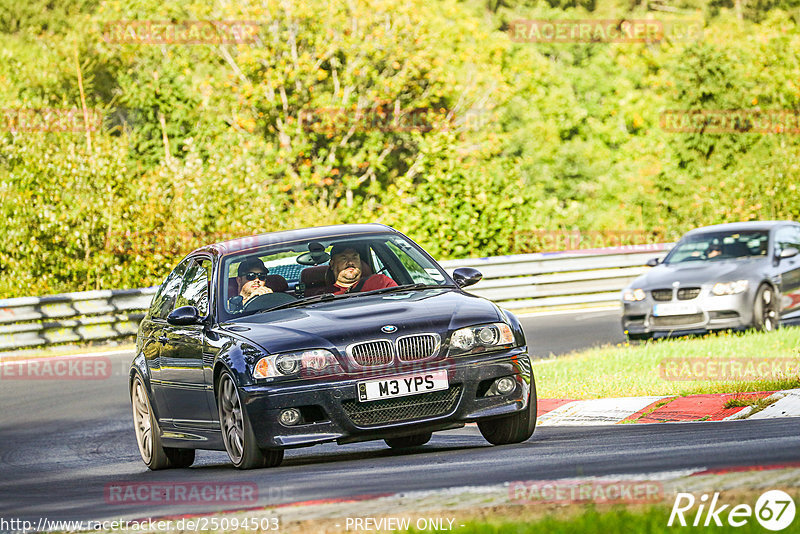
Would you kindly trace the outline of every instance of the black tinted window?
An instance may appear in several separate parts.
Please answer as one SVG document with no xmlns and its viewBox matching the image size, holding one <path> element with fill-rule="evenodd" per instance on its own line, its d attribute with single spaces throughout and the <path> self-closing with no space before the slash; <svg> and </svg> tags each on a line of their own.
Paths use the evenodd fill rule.
<svg viewBox="0 0 800 534">
<path fill-rule="evenodd" d="M 150 312 L 152 318 L 166 319 L 167 315 L 172 311 L 177 296 L 189 261 L 187 260 L 177 266 L 173 271 L 165 280 L 153 301 Z"/>
<path fill-rule="evenodd" d="M 183 284 L 176 300 L 175 304 L 175 308 L 189 305 L 196 307 L 199 311 L 201 316 L 207 316 L 209 307 L 209 283 L 211 268 L 211 262 L 207 259 L 199 259 L 191 262 L 183 278 Z"/>
</svg>

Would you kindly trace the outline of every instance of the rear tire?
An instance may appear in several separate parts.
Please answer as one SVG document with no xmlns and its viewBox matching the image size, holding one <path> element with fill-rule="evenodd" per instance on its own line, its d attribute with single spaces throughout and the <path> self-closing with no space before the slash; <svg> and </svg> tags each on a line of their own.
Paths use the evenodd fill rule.
<svg viewBox="0 0 800 534">
<path fill-rule="evenodd" d="M 284 454 L 283 449 L 262 450 L 258 448 L 256 439 L 249 420 L 244 411 L 235 382 L 229 372 L 225 370 L 220 377 L 217 390 L 219 415 L 223 440 L 229 457 L 234 466 L 240 469 L 248 469 L 268 467 L 275 467 L 282 462 Z"/>
<path fill-rule="evenodd" d="M 384 439 L 385 443 L 392 448 L 408 448 L 421 446 L 429 442 L 432 436 L 432 432 L 428 432 L 410 436 L 406 436 L 393 438 L 388 438 Z"/>
<path fill-rule="evenodd" d="M 500 445 L 520 443 L 529 439 L 534 432 L 537 418 L 537 398 L 534 378 L 531 373 L 530 392 L 528 406 L 523 410 L 508 416 L 478 422 L 478 427 L 485 440 L 494 445 Z"/>
<path fill-rule="evenodd" d="M 141 378 L 137 373 L 131 386 L 131 395 L 134 424 L 138 446 L 142 460 L 151 470 L 157 470 L 169 468 L 185 468 L 191 466 L 195 459 L 195 449 L 168 448 L 162 446 L 160 435 L 160 428 L 153 412 L 146 389 Z"/>
<path fill-rule="evenodd" d="M 753 309 L 753 321 L 752 325 L 755 330 L 768 332 L 776 330 L 779 326 L 779 302 L 776 294 L 773 288 L 766 284 L 762 284 L 758 289 L 754 302 Z"/>
</svg>

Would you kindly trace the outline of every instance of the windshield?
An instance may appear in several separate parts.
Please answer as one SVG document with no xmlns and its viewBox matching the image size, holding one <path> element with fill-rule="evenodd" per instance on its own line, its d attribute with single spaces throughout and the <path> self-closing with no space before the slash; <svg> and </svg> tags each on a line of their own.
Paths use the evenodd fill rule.
<svg viewBox="0 0 800 534">
<path fill-rule="evenodd" d="M 343 297 L 354 296 L 374 291 L 391 291 L 392 287 L 417 285 L 440 286 L 449 284 L 443 271 L 413 242 L 395 233 L 383 233 L 352 238 L 339 236 L 335 238 L 310 240 L 270 246 L 227 257 L 223 260 L 220 271 L 219 298 L 219 312 L 221 321 L 275 308 L 296 306 L 320 301 L 319 295 L 332 294 Z"/>
<path fill-rule="evenodd" d="M 744 231 L 742 232 L 721 232 L 697 234 L 684 238 L 676 245 L 665 259 L 664 264 L 682 263 L 692 261 L 717 261 L 739 259 L 767 255 L 769 235 L 768 231 Z"/>
</svg>

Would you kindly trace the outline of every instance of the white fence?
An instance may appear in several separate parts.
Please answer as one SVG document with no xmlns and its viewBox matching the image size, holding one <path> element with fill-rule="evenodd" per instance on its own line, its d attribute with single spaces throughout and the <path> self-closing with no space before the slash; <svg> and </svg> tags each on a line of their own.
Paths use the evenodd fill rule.
<svg viewBox="0 0 800 534">
<path fill-rule="evenodd" d="M 469 292 L 494 301 L 506 309 L 543 308 L 619 302 L 619 291 L 630 281 L 647 270 L 646 261 L 654 257 L 663 257 L 670 244 L 624 246 L 602 249 L 503 256 L 444 261 L 442 265 L 450 274 L 455 268 L 468 266 L 479 269 L 484 275 L 479 283 L 469 288 Z M 120 338 L 135 335 L 140 321 L 144 316 L 157 287 L 141 289 L 92 291 L 39 297 L 0 299 L 0 351 L 63 343 Z"/>
</svg>

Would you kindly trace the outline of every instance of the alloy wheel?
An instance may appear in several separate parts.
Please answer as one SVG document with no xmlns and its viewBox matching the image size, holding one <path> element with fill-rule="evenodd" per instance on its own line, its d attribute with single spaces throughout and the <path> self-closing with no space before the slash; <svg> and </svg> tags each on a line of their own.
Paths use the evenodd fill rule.
<svg viewBox="0 0 800 534">
<path fill-rule="evenodd" d="M 239 398 L 235 385 L 229 375 L 225 374 L 222 378 L 220 385 L 220 411 L 223 439 L 227 450 L 231 458 L 234 463 L 239 463 L 242 458 L 244 446 L 244 427 L 241 404 Z"/>
<path fill-rule="evenodd" d="M 153 433 L 151 412 L 147 395 L 141 381 L 138 377 L 134 380 L 133 393 L 133 400 L 132 404 L 134 423 L 138 446 L 143 459 L 147 464 L 151 461 L 153 453 Z"/>
<path fill-rule="evenodd" d="M 762 320 L 764 331 L 771 331 L 775 329 L 775 324 L 776 312 L 773 303 L 773 292 L 769 288 L 762 292 Z"/>
</svg>

